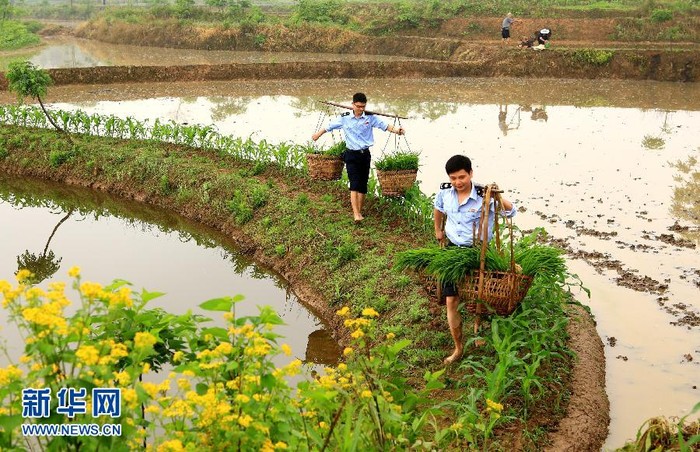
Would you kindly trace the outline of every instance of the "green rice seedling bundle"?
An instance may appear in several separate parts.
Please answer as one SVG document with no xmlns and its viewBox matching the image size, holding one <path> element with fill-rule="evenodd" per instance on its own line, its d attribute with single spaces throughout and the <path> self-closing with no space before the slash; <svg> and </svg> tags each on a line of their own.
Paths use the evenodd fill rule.
<svg viewBox="0 0 700 452">
<path fill-rule="evenodd" d="M 400 270 L 407 269 L 422 271 L 437 278 L 440 282 L 457 283 L 471 271 L 479 269 L 481 249 L 477 247 L 453 247 L 439 248 L 435 246 L 405 251 L 397 254 L 395 267 Z M 551 276 L 566 273 L 566 268 L 561 249 L 526 242 L 526 246 L 514 246 L 514 255 L 515 261 L 521 268 L 522 273 L 529 276 L 536 276 L 540 274 Z M 485 261 L 485 270 L 506 272 L 510 270 L 510 252 L 501 252 L 496 248 L 495 243 L 491 242 L 486 250 Z"/>
<path fill-rule="evenodd" d="M 398 254 L 396 258 L 394 267 L 398 270 L 412 269 L 420 271 L 426 268 L 443 250 L 435 245 L 434 247 L 429 247 L 404 251 Z"/>
<path fill-rule="evenodd" d="M 340 141 L 332 146 L 328 149 L 323 152 L 326 155 L 334 156 L 336 157 L 340 157 L 342 153 L 346 150 L 346 145 L 345 141 Z"/>
<path fill-rule="evenodd" d="M 524 274 L 533 276 L 540 275 L 553 276 L 565 273 L 567 269 L 562 255 L 563 251 L 553 247 L 542 245 L 535 245 L 530 247 L 518 249 L 515 253 L 515 260 L 521 267 Z"/>
</svg>

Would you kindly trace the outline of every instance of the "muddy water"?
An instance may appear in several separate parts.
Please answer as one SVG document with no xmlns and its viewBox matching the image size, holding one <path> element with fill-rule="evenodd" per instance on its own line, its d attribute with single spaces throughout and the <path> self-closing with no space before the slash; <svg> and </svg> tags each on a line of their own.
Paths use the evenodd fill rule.
<svg viewBox="0 0 700 452">
<path fill-rule="evenodd" d="M 226 326 L 220 313 L 204 311 L 197 306 L 208 299 L 241 294 L 246 299 L 237 305 L 237 316 L 257 315 L 257 306 L 270 305 L 278 312 L 286 324 L 275 330 L 285 337 L 279 341 L 289 344 L 293 352 L 291 358 L 281 355 L 276 358 L 279 365 L 295 358 L 311 363 L 332 363 L 337 360 L 338 348 L 319 319 L 304 307 L 283 281 L 238 254 L 234 245 L 225 236 L 184 219 L 137 203 L 130 203 L 84 189 L 65 187 L 39 182 L 9 180 L 0 177 L 0 215 L 3 233 L 0 242 L 0 278 L 12 280 L 20 262 L 51 262 L 46 265 L 33 265 L 34 272 L 47 278 L 41 285 L 53 280 L 68 281 L 67 270 L 74 265 L 81 266 L 83 279 L 107 284 L 115 278 L 125 279 L 133 284 L 134 291 L 140 292 L 142 288 L 167 294 L 148 303 L 151 308 L 160 307 L 172 313 L 183 314 L 189 310 L 212 319 L 208 326 Z M 0 316 L 3 337 L 10 347 L 11 355 L 17 358 L 21 352 L 17 347 L 21 342 L 2 309 Z M 77 303 L 79 298 L 71 291 L 70 299 Z M 53 270 L 41 271 L 53 266 Z"/>
<path fill-rule="evenodd" d="M 21 57 L 44 69 L 107 66 L 169 66 L 202 64 L 213 65 L 217 64 L 240 63 L 304 61 L 321 61 L 406 60 L 406 57 L 347 54 L 310 53 L 296 52 L 280 53 L 245 51 L 215 51 L 183 49 L 158 48 L 112 44 L 66 36 L 44 37 L 43 45 L 27 51 L 17 52 L 0 52 L 0 70 L 4 70 L 11 59 Z"/>
<path fill-rule="evenodd" d="M 370 95 L 369 109 L 410 116 L 400 124 L 407 129 L 406 142 L 400 141 L 397 147 L 422 151 L 420 177 L 422 191 L 431 195 L 444 179 L 444 161 L 454 153 L 465 153 L 474 160 L 476 181 L 498 183 L 521 208 L 515 223 L 523 229 L 543 226 L 572 253 L 570 265 L 592 294 L 589 300 L 581 290 L 575 294 L 595 315 L 599 334 L 606 345 L 607 389 L 611 403 L 611 427 L 606 447 L 620 447 L 648 417 L 659 415 L 684 415 L 700 398 L 700 328 L 696 322 L 700 311 L 700 225 L 687 208 L 671 211 L 675 191 L 686 194 L 692 187 L 675 179 L 682 173 L 672 163 L 700 157 L 700 89 L 697 85 L 639 82 L 593 81 L 451 79 L 447 80 L 358 80 L 168 84 L 52 87 L 48 100 L 59 108 L 81 108 L 89 112 L 214 125 L 223 133 L 272 141 L 307 142 L 315 128 L 340 110 L 326 111 L 316 100 L 344 102 L 358 89 Z M 377 131 L 374 156 L 394 150 L 397 146 L 392 135 Z M 322 138 L 323 145 L 332 143 L 331 133 Z M 671 231 L 676 223 L 687 232 Z"/>
</svg>

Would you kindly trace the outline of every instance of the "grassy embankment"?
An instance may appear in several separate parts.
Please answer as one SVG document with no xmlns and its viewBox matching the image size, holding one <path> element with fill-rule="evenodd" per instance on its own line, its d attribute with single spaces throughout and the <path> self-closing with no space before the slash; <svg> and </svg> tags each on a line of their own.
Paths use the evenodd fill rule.
<svg viewBox="0 0 700 452">
<path fill-rule="evenodd" d="M 73 144 L 53 131 L 29 127 L 3 126 L 0 130 L 0 166 L 4 171 L 93 187 L 169 209 L 226 232 L 257 260 L 282 274 L 308 303 L 339 332 L 343 330 L 333 311 L 348 305 L 355 315 L 369 307 L 380 313 L 379 332 L 413 341 L 408 353 L 401 357 L 407 368 L 406 375 L 418 383 L 426 369 L 438 370 L 451 345 L 442 308 L 432 302 L 418 276 L 391 270 L 394 253 L 433 241 L 429 223 L 430 202 L 414 192 L 408 203 L 370 195 L 366 222 L 360 227 L 355 226 L 349 213 L 346 189 L 339 184 L 310 181 L 303 172 L 303 158 L 291 144 L 274 145 L 215 136 L 211 130 L 164 124 L 147 131 L 143 124 L 101 117 L 57 112 L 57 121 L 73 133 Z M 496 444 L 506 447 L 515 441 L 541 447 L 554 420 L 562 417 L 567 404 L 572 357 L 566 345 L 564 305 L 568 299 L 562 280 L 537 280 L 518 315 L 492 319 L 497 328 L 486 328 L 481 332 L 488 345 L 469 349 L 470 356 L 446 374 L 444 394 L 436 398 L 438 405 L 446 400 L 458 401 L 442 408 L 451 417 L 441 422 L 462 421 L 472 440 L 458 435 L 445 445 L 493 443 L 492 432 L 496 432 Z M 5 109 L 5 122 L 45 125 L 38 110 L 24 114 L 12 107 Z M 503 416 L 494 420 L 485 400 L 503 404 Z M 493 421 L 485 432 L 481 415 Z M 122 138 L 90 137 L 87 132 Z M 178 144 L 163 143 L 159 140 L 175 140 Z M 419 210 L 408 212 L 406 203 Z M 476 337 L 466 337 L 470 345 Z"/>
</svg>

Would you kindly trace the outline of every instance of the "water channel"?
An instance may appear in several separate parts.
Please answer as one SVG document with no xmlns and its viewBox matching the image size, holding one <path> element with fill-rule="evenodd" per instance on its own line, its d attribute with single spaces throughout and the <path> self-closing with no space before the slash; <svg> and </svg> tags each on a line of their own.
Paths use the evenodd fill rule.
<svg viewBox="0 0 700 452">
<path fill-rule="evenodd" d="M 285 337 L 279 341 L 289 344 L 294 354 L 289 357 L 282 355 L 275 358 L 280 366 L 297 357 L 310 365 L 336 363 L 339 352 L 333 339 L 316 316 L 303 306 L 282 280 L 240 254 L 231 240 L 224 235 L 173 214 L 156 210 L 143 204 L 125 201 L 85 189 L 29 180 L 16 180 L 0 175 L 0 215 L 4 234 L 0 242 L 0 278 L 10 280 L 19 266 L 31 268 L 45 279 L 40 287 L 53 280 L 69 281 L 67 270 L 74 265 L 81 266 L 83 281 L 94 281 L 105 285 L 117 278 L 129 281 L 134 291 L 146 290 L 164 292 L 165 296 L 149 301 L 149 308 L 162 308 L 171 313 L 183 314 L 189 311 L 212 319 L 205 326 L 226 326 L 220 313 L 204 311 L 197 306 L 208 299 L 241 294 L 246 299 L 237 305 L 237 316 L 257 315 L 259 306 L 270 305 L 279 313 L 285 323 L 275 330 Z M 7 322 L 5 310 L 0 313 L 0 324 L 11 355 L 16 359 L 21 353 L 19 336 Z M 71 290 L 67 293 L 74 304 L 79 302 L 77 293 Z"/>
<path fill-rule="evenodd" d="M 700 306 L 700 223 L 686 207 L 673 206 L 684 192 L 700 203 L 698 187 L 687 182 L 688 169 L 678 162 L 690 162 L 691 172 L 700 170 L 692 159 L 700 160 L 700 86 L 691 84 L 602 80 L 441 79 L 419 80 L 380 79 L 376 80 L 330 80 L 262 82 L 220 82 L 51 87 L 47 100 L 52 107 L 152 120 L 172 120 L 182 123 L 214 124 L 221 133 L 272 141 L 308 142 L 317 125 L 341 111 L 325 109 L 319 100 L 347 103 L 353 92 L 361 90 L 369 94 L 369 109 L 409 116 L 400 124 L 407 129 L 406 142 L 377 131 L 374 156 L 402 147 L 421 151 L 420 187 L 427 194 L 432 194 L 445 179 L 444 161 L 452 155 L 461 152 L 473 158 L 476 181 L 497 182 L 520 207 L 515 223 L 522 229 L 544 226 L 553 237 L 567 242 L 573 250 L 603 255 L 604 260 L 569 258 L 569 266 L 592 292 L 589 300 L 582 291 L 575 296 L 592 310 L 605 346 L 607 390 L 611 403 L 611 426 L 606 448 L 620 447 L 649 416 L 684 415 L 700 398 L 700 327 L 697 323 Z M 110 265 L 104 277 L 122 277 L 152 289 L 169 290 L 152 265 L 142 266 L 137 274 Z M 7 263 L 2 275 L 9 275 L 15 256 L 28 247 L 39 248 L 45 238 L 37 231 L 33 241 L 4 252 Z M 624 282 L 640 281 L 647 277 L 668 288 L 644 290 Z M 187 275 L 192 271 L 169 260 L 169 275 Z M 32 225 L 45 235 L 58 215 Z M 213 291 L 215 296 L 242 290 L 225 285 Z M 68 248 L 59 249 L 65 263 L 87 264 L 67 258 Z M 0 92 L 0 102 L 13 102 L 11 95 Z M 332 137 L 328 133 L 321 144 L 331 145 Z M 230 267 L 223 277 L 231 282 Z M 94 269 L 96 281 L 104 276 Z"/>
</svg>

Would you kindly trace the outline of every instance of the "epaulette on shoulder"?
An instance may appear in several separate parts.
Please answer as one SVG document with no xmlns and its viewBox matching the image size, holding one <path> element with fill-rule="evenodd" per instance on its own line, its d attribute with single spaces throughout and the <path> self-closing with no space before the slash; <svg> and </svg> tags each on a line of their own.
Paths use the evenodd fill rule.
<svg viewBox="0 0 700 452">
<path fill-rule="evenodd" d="M 351 112 L 345 112 L 340 115 L 342 116 L 346 116 L 350 115 Z"/>
<path fill-rule="evenodd" d="M 446 189 L 448 189 L 452 187 L 452 184 L 450 182 L 440 183 L 440 188 L 441 190 Z"/>
<path fill-rule="evenodd" d="M 474 183 L 474 185 L 476 192 L 477 196 L 484 197 L 485 193 L 485 189 L 486 187 L 484 185 L 476 183 Z"/>
</svg>

